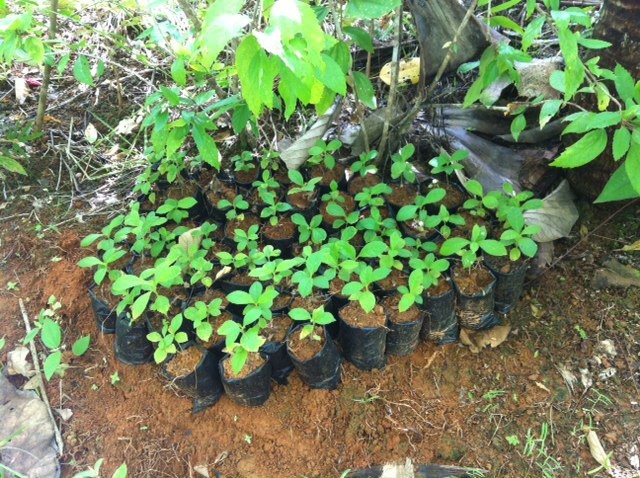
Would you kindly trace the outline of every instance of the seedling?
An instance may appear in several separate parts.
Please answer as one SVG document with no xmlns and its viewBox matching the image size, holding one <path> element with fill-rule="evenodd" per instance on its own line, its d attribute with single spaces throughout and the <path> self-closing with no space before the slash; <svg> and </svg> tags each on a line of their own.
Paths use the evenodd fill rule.
<svg viewBox="0 0 640 478">
<path fill-rule="evenodd" d="M 271 191 L 261 193 L 261 197 L 266 206 L 261 210 L 261 217 L 267 219 L 272 226 L 278 225 L 278 216 L 283 213 L 290 211 L 292 207 L 289 203 L 277 201 L 277 195 Z"/>
<path fill-rule="evenodd" d="M 110 375 L 110 380 L 112 385 L 116 385 L 117 384 L 121 381 L 118 371 L 115 371 L 114 373 Z"/>
<path fill-rule="evenodd" d="M 456 150 L 453 154 L 449 155 L 446 151 L 442 150 L 438 156 L 430 160 L 429 163 L 432 166 L 431 173 L 435 175 L 442 173 L 444 173 L 448 178 L 456 172 L 454 171 L 460 171 L 464 168 L 461 162 L 468 158 L 469 152 L 465 150 Z"/>
<path fill-rule="evenodd" d="M 163 318 L 163 326 L 160 332 L 155 331 L 148 334 L 147 338 L 150 342 L 158 344 L 154 353 L 154 359 L 157 364 L 161 363 L 171 354 L 177 354 L 177 349 L 176 344 L 182 344 L 188 341 L 188 337 L 186 333 L 180 330 L 183 322 L 183 314 L 178 314 L 169 322 Z"/>
<path fill-rule="evenodd" d="M 472 196 L 463 203 L 463 209 L 467 210 L 471 215 L 483 218 L 487 216 L 487 210 L 495 210 L 498 206 L 499 202 L 496 196 L 492 194 L 484 195 L 484 191 L 482 185 L 476 180 L 469 180 L 465 185 L 465 189 Z"/>
<path fill-rule="evenodd" d="M 324 243 L 327 237 L 326 231 L 321 227 L 322 221 L 322 215 L 316 215 L 307 222 L 306 218 L 302 214 L 296 213 L 292 215 L 291 220 L 294 224 L 298 226 L 298 230 L 299 236 L 298 240 L 300 244 L 310 243 L 318 245 Z"/>
<path fill-rule="evenodd" d="M 229 353 L 233 371 L 237 375 L 243 368 L 248 358 L 249 353 L 257 353 L 262 345 L 266 342 L 266 339 L 260 335 L 261 326 L 256 325 L 248 329 L 245 328 L 233 320 L 227 320 L 217 329 L 217 334 L 225 337 L 225 352 Z"/>
<path fill-rule="evenodd" d="M 212 318 L 218 317 L 221 313 L 222 298 L 218 298 L 213 300 L 208 304 L 202 301 L 198 301 L 184 311 L 183 314 L 186 319 L 192 321 L 194 329 L 198 338 L 205 342 L 210 339 L 213 332 L 213 329 L 209 320 Z"/>
<path fill-rule="evenodd" d="M 438 230 L 445 239 L 451 235 L 452 227 L 465 225 L 465 221 L 463 217 L 457 214 L 451 214 L 447 208 L 443 205 L 440 205 L 439 212 L 434 215 L 425 215 L 419 217 L 424 217 L 424 225 L 426 228 Z"/>
<path fill-rule="evenodd" d="M 237 251 L 241 252 L 247 250 L 253 250 L 257 248 L 258 244 L 259 237 L 258 235 L 259 225 L 255 224 L 249 227 L 247 231 L 245 231 L 242 229 L 235 229 L 234 232 L 234 238 L 233 238 L 236 243 L 236 247 Z"/>
<path fill-rule="evenodd" d="M 357 201 L 360 208 L 369 207 L 383 207 L 386 202 L 384 196 L 391 193 L 392 191 L 391 187 L 384 183 L 380 183 L 370 187 L 366 187 L 353 198 Z"/>
<path fill-rule="evenodd" d="M 426 196 L 418 195 L 412 204 L 404 206 L 398 211 L 396 217 L 397 221 L 402 222 L 421 218 L 420 213 L 425 210 L 425 218 L 427 214 L 426 211 L 427 206 L 433 204 L 440 202 L 446 196 L 446 191 L 440 188 L 436 188 L 429 191 Z"/>
<path fill-rule="evenodd" d="M 478 260 L 478 254 L 481 250 L 492 256 L 503 256 L 507 255 L 507 251 L 505 247 L 501 242 L 491 239 L 487 239 L 487 232 L 486 227 L 475 224 L 470 239 L 459 237 L 455 237 L 445 240 L 441 246 L 440 251 L 442 255 L 448 256 L 456 254 L 461 257 L 463 267 L 469 270 Z"/>
<path fill-rule="evenodd" d="M 295 308 L 289 312 L 289 315 L 294 321 L 309 322 L 302 327 L 300 334 L 300 339 L 302 340 L 308 337 L 314 340 L 322 340 L 315 332 L 315 327 L 327 325 L 336 321 L 333 314 L 324 310 L 324 306 L 320 306 L 311 313 L 302 308 Z"/>
<path fill-rule="evenodd" d="M 376 300 L 371 288 L 374 283 L 387 277 L 391 271 L 387 268 L 381 267 L 375 269 L 368 265 L 364 265 L 356 271 L 358 280 L 349 282 L 343 287 L 342 294 L 348 296 L 350 301 L 358 301 L 361 307 L 366 313 L 370 313 L 374 308 L 376 304 Z"/>
<path fill-rule="evenodd" d="M 377 168 L 375 165 L 375 160 L 378 155 L 378 151 L 372 150 L 368 152 L 364 152 L 359 155 L 359 159 L 354 162 L 351 166 L 351 171 L 356 174 L 363 176 L 370 173 L 377 173 Z"/>
<path fill-rule="evenodd" d="M 43 363 L 43 368 L 44 374 L 47 380 L 51 380 L 54 374 L 63 375 L 67 366 L 62 363 L 63 354 L 62 350 L 63 344 L 63 339 L 62 330 L 60 326 L 60 320 L 59 311 L 62 305 L 57 300 L 55 296 L 50 296 L 47 303 L 47 307 L 40 310 L 38 317 L 35 321 L 34 326 L 24 339 L 22 344 L 26 345 L 33 341 L 38 334 L 42 342 L 49 352 Z M 76 340 L 72 346 L 72 351 L 75 356 L 81 356 L 88 350 L 90 343 L 90 336 L 83 336 Z"/>
<path fill-rule="evenodd" d="M 297 170 L 288 170 L 288 176 L 291 182 L 296 186 L 289 189 L 288 194 L 289 195 L 301 193 L 305 193 L 310 196 L 315 192 L 315 188 L 317 184 L 322 178 L 318 177 L 310 179 L 309 181 L 305 181 L 303 175 Z"/>
<path fill-rule="evenodd" d="M 414 303 L 423 304 L 422 293 L 424 289 L 423 282 L 423 274 L 421 270 L 413 270 L 409 276 L 408 282 L 408 286 L 403 285 L 398 287 L 398 292 L 402 295 L 398 305 L 398 310 L 401 312 L 408 310 Z"/>
<path fill-rule="evenodd" d="M 93 279 L 96 284 L 100 285 L 108 274 L 110 279 L 113 280 L 122 273 L 120 270 L 111 270 L 110 265 L 114 263 L 124 256 L 128 252 L 120 247 L 114 247 L 112 239 L 100 242 L 105 249 L 102 255 L 102 260 L 94 256 L 89 256 L 82 259 L 78 262 L 78 266 L 82 268 L 96 267 Z"/>
<path fill-rule="evenodd" d="M 248 292 L 240 290 L 236 290 L 230 293 L 227 297 L 230 303 L 245 306 L 243 310 L 243 325 L 247 326 L 257 322 L 262 329 L 272 318 L 272 313 L 271 308 L 275 299 L 279 294 L 277 290 L 272 286 L 264 287 L 261 282 L 254 282 L 250 287 Z"/>
<path fill-rule="evenodd" d="M 157 214 L 162 214 L 167 218 L 179 224 L 181 221 L 189 216 L 188 210 L 195 206 L 197 202 L 195 198 L 191 197 L 187 197 L 179 200 L 173 199 L 168 199 L 156 210 Z"/>
<path fill-rule="evenodd" d="M 318 274 L 322 262 L 328 253 L 328 249 L 323 249 L 313 252 L 310 246 L 305 246 L 302 253 L 303 262 L 306 266 L 292 274 L 291 281 L 293 284 L 297 284 L 299 293 L 301 297 L 308 297 L 312 294 L 314 289 L 321 289 L 325 290 L 329 289 L 330 282 L 336 275 L 336 270 L 333 268 L 328 268 Z"/>
<path fill-rule="evenodd" d="M 311 165 L 316 165 L 323 164 L 327 169 L 331 170 L 335 167 L 336 161 L 333 155 L 342 145 L 341 141 L 333 139 L 328 144 L 321 140 L 318 141 L 315 146 L 310 149 L 309 152 L 310 157 L 307 162 Z"/>
<path fill-rule="evenodd" d="M 532 259 L 536 254 L 538 250 L 538 245 L 531 237 L 538 233 L 540 230 L 540 226 L 535 225 L 533 226 L 526 226 L 520 231 L 512 229 L 508 229 L 503 232 L 500 237 L 500 242 L 507 248 L 509 257 L 511 261 L 518 261 L 523 255 Z"/>
<path fill-rule="evenodd" d="M 235 172 L 248 172 L 257 167 L 257 163 L 251 152 L 247 151 L 243 151 L 240 155 L 233 156 L 231 159 Z"/>
<path fill-rule="evenodd" d="M 409 183 L 415 183 L 416 179 L 416 175 L 413 166 L 409 160 L 415 152 L 415 146 L 411 143 L 404 146 L 399 152 L 392 155 L 391 159 L 392 163 L 391 168 L 391 175 L 392 179 L 400 179 Z"/>
<path fill-rule="evenodd" d="M 226 199 L 220 200 L 217 205 L 217 208 L 221 210 L 226 210 L 225 216 L 229 222 L 237 218 L 243 218 L 243 213 L 248 210 L 250 206 L 248 202 L 246 201 L 242 195 L 237 195 L 232 202 Z"/>
<path fill-rule="evenodd" d="M 304 263 L 304 259 L 301 257 L 297 257 L 290 259 L 281 259 L 269 260 L 259 267 L 257 267 L 249 272 L 249 276 L 257 278 L 259 281 L 272 283 L 276 285 L 280 284 L 284 279 L 291 277 L 295 268 Z"/>
</svg>

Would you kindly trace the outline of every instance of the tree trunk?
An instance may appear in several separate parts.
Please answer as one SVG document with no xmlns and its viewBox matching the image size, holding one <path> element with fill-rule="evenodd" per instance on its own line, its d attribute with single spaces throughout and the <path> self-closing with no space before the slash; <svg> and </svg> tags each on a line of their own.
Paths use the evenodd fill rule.
<svg viewBox="0 0 640 478">
<path fill-rule="evenodd" d="M 605 40 L 613 44 L 611 48 L 598 50 L 597 54 L 601 56 L 601 66 L 612 68 L 618 63 L 627 68 L 636 79 L 640 79 L 640 0 L 604 0 L 599 19 L 594 29 L 594 37 Z M 613 173 L 620 164 L 613 160 L 609 147 L 599 158 L 584 166 L 568 172 L 567 176 L 572 187 L 578 194 L 590 200 L 594 200 L 599 194 Z"/>
<path fill-rule="evenodd" d="M 605 0 L 601 11 L 601 15 L 595 27 L 594 36 L 612 43 L 614 47 L 601 51 L 603 64 L 609 66 L 615 66 L 616 61 L 628 69 L 635 78 L 640 78 L 640 0 Z"/>
<path fill-rule="evenodd" d="M 449 49 L 442 46 L 452 41 L 466 13 L 466 8 L 456 0 L 410 0 L 409 3 L 411 12 L 415 22 L 418 40 L 420 45 L 421 69 L 421 85 L 425 78 L 433 75 L 437 72 Z M 455 53 L 450 62 L 447 71 L 455 70 L 460 64 L 479 55 L 488 44 L 487 36 L 489 36 L 488 30 L 478 21 L 474 18 L 465 28 L 457 41 Z"/>
</svg>

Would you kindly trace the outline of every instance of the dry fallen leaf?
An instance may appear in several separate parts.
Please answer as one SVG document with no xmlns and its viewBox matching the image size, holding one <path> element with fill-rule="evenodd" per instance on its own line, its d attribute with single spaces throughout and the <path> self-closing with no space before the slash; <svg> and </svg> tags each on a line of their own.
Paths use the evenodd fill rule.
<svg viewBox="0 0 640 478">
<path fill-rule="evenodd" d="M 590 450 L 591 454 L 596 461 L 602 466 L 610 466 L 610 460 L 601 443 L 595 431 L 589 430 L 587 434 L 587 440 Z"/>
<path fill-rule="evenodd" d="M 178 245 L 187 251 L 192 250 L 199 248 L 202 239 L 202 235 L 196 232 L 202 230 L 198 227 L 189 230 L 179 236 Z"/>
<path fill-rule="evenodd" d="M 551 392 L 545 385 L 540 382 L 536 381 L 535 383 L 537 387 L 549 393 L 551 393 Z"/>
<path fill-rule="evenodd" d="M 487 346 L 491 346 L 491 348 L 495 348 L 505 341 L 511 329 L 511 325 L 500 325 L 492 328 L 492 329 L 481 331 L 474 331 L 465 329 L 461 329 L 460 334 L 460 340 L 462 344 L 468 346 L 472 353 L 478 353 Z"/>
<path fill-rule="evenodd" d="M 29 89 L 27 83 L 27 82 L 24 78 L 16 77 L 14 82 L 15 96 L 17 103 L 20 105 L 24 104 L 29 93 Z"/>
<path fill-rule="evenodd" d="M 84 134 L 86 139 L 88 143 L 92 144 L 95 143 L 98 137 L 98 133 L 95 127 L 92 123 L 89 123 L 85 130 Z"/>
<path fill-rule="evenodd" d="M 415 57 L 407 60 L 400 60 L 398 76 L 398 83 L 409 81 L 413 84 L 417 84 L 420 76 L 420 57 Z M 391 69 L 394 64 L 393 62 L 389 62 L 382 67 L 379 74 L 380 80 L 387 85 L 391 85 Z"/>
<path fill-rule="evenodd" d="M 208 478 L 210 477 L 207 466 L 203 465 L 197 465 L 193 467 L 193 470 L 201 476 Z"/>
<path fill-rule="evenodd" d="M 34 373 L 31 362 L 26 359 L 30 352 L 28 348 L 23 346 L 18 346 L 7 354 L 7 366 L 6 370 L 8 375 L 21 375 L 28 378 L 32 376 Z"/>
</svg>

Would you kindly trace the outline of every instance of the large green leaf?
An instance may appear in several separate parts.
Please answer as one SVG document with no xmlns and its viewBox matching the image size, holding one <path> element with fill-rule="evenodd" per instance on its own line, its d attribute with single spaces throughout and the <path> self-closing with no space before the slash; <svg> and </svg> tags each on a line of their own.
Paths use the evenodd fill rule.
<svg viewBox="0 0 640 478">
<path fill-rule="evenodd" d="M 229 41 L 239 35 L 247 24 L 250 22 L 250 18 L 245 15 L 239 13 L 245 2 L 244 0 L 216 0 L 206 11 L 201 30 L 196 43 L 202 58 L 202 62 L 205 67 L 210 68 L 213 63 Z"/>
<path fill-rule="evenodd" d="M 366 19 L 376 19 L 390 12 L 401 4 L 401 0 L 349 0 L 346 11 L 347 15 L 353 18 Z"/>
<path fill-rule="evenodd" d="M 73 72 L 76 79 L 79 82 L 93 87 L 94 82 L 91 73 L 91 68 L 87 57 L 80 55 L 77 60 L 74 66 Z"/>
<path fill-rule="evenodd" d="M 610 202 L 635 198 L 640 196 L 640 194 L 634 190 L 627 174 L 625 164 L 622 164 L 613 174 L 594 203 L 601 203 Z"/>
<path fill-rule="evenodd" d="M 50 318 L 45 318 L 42 323 L 41 334 L 41 339 L 45 346 L 51 349 L 56 349 L 60 347 L 62 340 L 62 336 L 60 327 L 57 322 Z"/>
<path fill-rule="evenodd" d="M 17 173 L 23 175 L 27 174 L 25 170 L 20 163 L 13 159 L 6 156 L 0 156 L 0 167 L 10 172 Z"/>
<path fill-rule="evenodd" d="M 640 143 L 632 142 L 624 164 L 627 175 L 631 185 L 636 192 L 636 193 L 640 194 Z"/>
<path fill-rule="evenodd" d="M 191 132 L 199 152 L 203 160 L 203 161 L 217 169 L 220 169 L 220 158 L 216 143 L 210 135 L 206 131 L 203 126 L 197 124 L 193 124 Z"/>
<path fill-rule="evenodd" d="M 588 163 L 600 155 L 604 150 L 607 144 L 607 134 L 605 130 L 600 129 L 590 131 L 586 134 L 578 141 L 566 149 L 556 160 L 551 163 L 552 166 L 567 168 L 573 168 L 581 166 Z"/>
<path fill-rule="evenodd" d="M 61 363 L 62 359 L 62 351 L 57 351 L 50 354 L 45 360 L 43 364 L 44 373 L 47 380 L 51 380 L 51 379 L 57 370 Z"/>
<path fill-rule="evenodd" d="M 358 71 L 354 71 L 353 76 L 355 83 L 354 87 L 357 96 L 360 101 L 368 107 L 374 109 L 376 108 L 376 101 L 374 88 L 369 79 L 366 75 Z"/>
</svg>

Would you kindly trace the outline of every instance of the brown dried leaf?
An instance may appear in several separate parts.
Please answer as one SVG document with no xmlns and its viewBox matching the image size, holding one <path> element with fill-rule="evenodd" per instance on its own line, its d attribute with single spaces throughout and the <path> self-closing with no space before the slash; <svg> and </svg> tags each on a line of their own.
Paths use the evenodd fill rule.
<svg viewBox="0 0 640 478">
<path fill-rule="evenodd" d="M 492 329 L 481 331 L 473 331 L 465 329 L 461 329 L 460 336 L 461 343 L 469 347 L 472 353 L 479 353 L 480 350 L 488 346 L 495 348 L 505 341 L 507 338 L 511 329 L 511 325 L 500 325 L 492 328 Z"/>
</svg>

